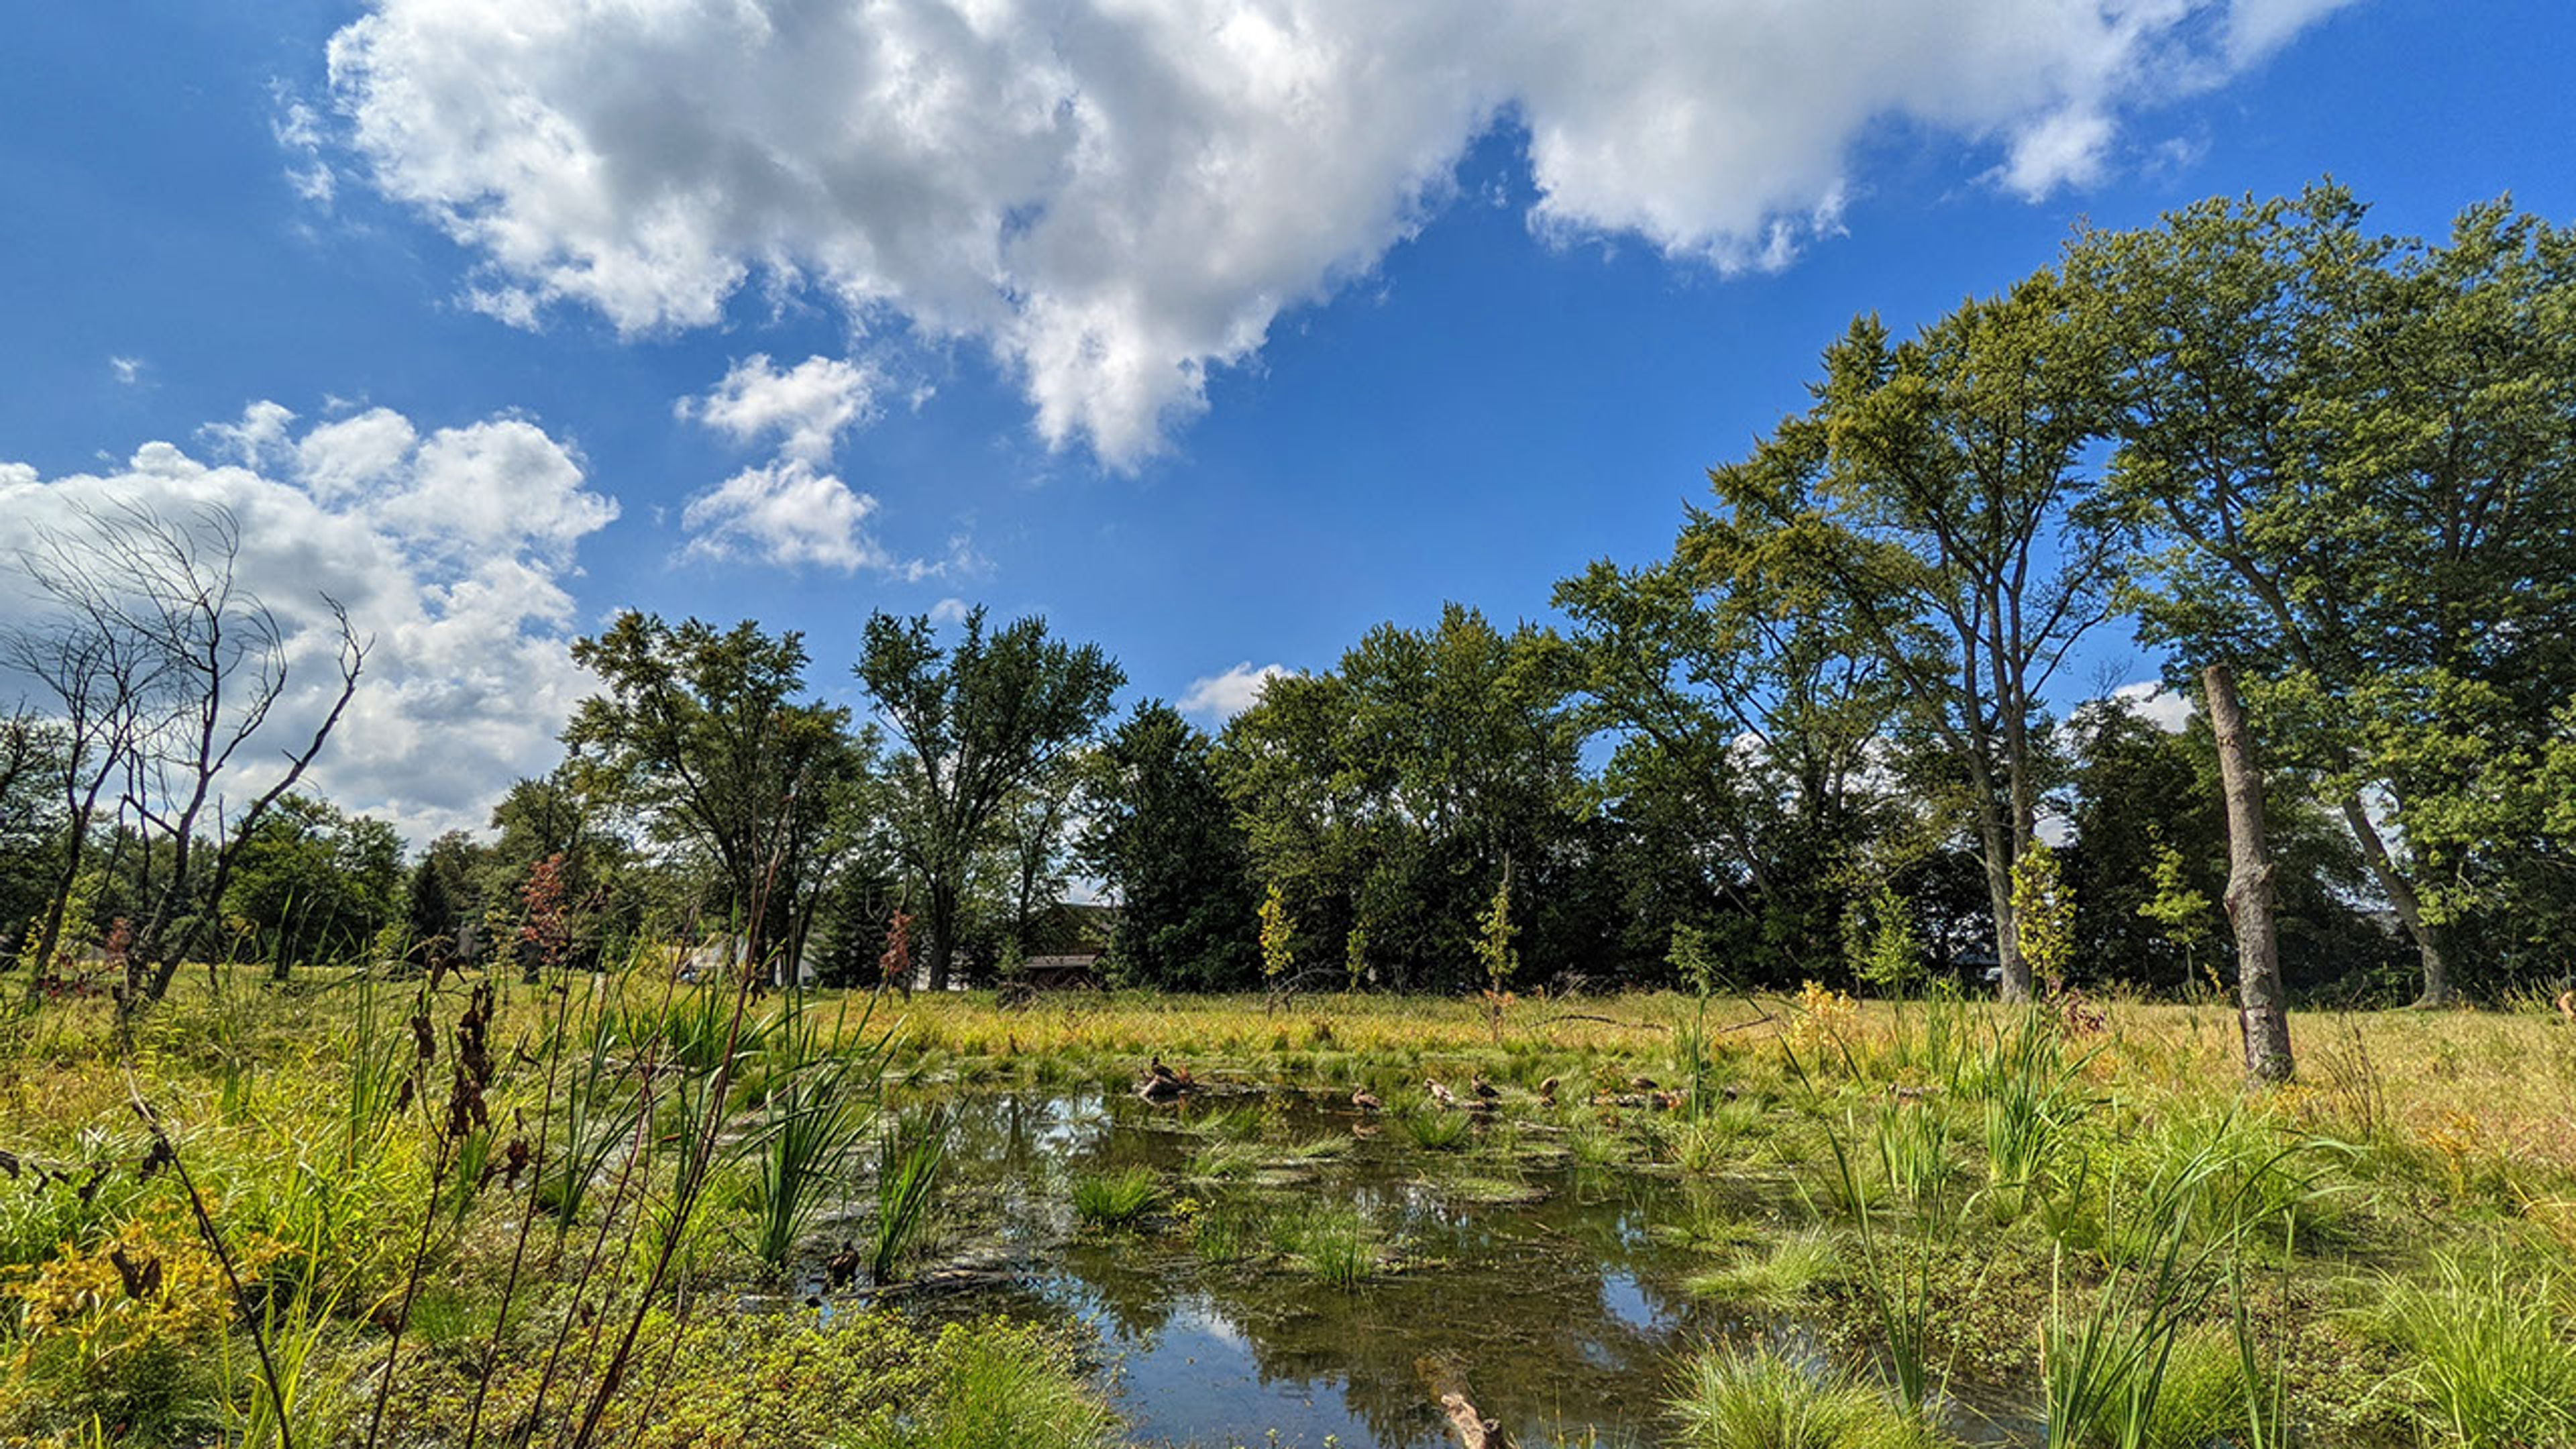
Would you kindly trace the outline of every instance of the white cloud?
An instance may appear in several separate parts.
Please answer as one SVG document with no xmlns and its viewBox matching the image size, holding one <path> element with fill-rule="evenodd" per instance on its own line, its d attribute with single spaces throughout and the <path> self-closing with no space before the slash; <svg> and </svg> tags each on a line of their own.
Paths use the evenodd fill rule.
<svg viewBox="0 0 2576 1449">
<path fill-rule="evenodd" d="M 685 557 L 725 560 L 749 559 L 793 568 L 813 564 L 851 572 L 861 567 L 887 568 L 891 561 L 862 527 L 876 501 L 803 460 L 783 459 L 770 465 L 746 468 L 714 489 L 693 498 L 683 511 L 682 524 L 695 535 L 683 551 Z"/>
<path fill-rule="evenodd" d="M 1367 273 L 1446 199 L 1460 155 L 1504 117 L 1524 128 L 1538 199 L 1529 222 L 1551 238 L 1633 233 L 1669 255 L 1725 270 L 1778 266 L 1840 223 L 1856 143 L 1892 118 L 1991 148 L 1999 183 L 2029 195 L 2086 182 L 2111 165 L 2127 117 L 2223 80 L 2313 24 L 2335 0 L 1666 0 L 1605 13 L 1552 0 L 881 0 L 844 6 L 744 0 L 608 5 L 523 0 L 380 0 L 330 44 L 331 79 L 355 166 L 481 257 L 468 300 L 520 326 L 560 303 L 593 308 L 629 334 L 716 324 L 746 283 L 834 300 L 855 333 L 898 317 L 926 342 L 977 341 L 1016 375 L 1050 445 L 1086 443 L 1111 466 L 1134 465 L 1205 404 L 1208 373 L 1254 355 L 1280 313 Z"/>
<path fill-rule="evenodd" d="M 338 175 L 323 154 L 328 139 L 323 118 L 310 104 L 292 94 L 281 82 L 270 87 L 276 110 L 271 122 L 272 137 L 293 159 L 284 174 L 293 190 L 304 200 L 327 209 L 336 197 Z"/>
<path fill-rule="evenodd" d="M 676 411 L 746 446 L 775 436 L 781 457 L 817 466 L 828 463 L 841 433 L 872 418 L 876 411 L 876 396 L 885 381 L 873 366 L 814 356 L 784 372 L 773 367 L 767 355 L 756 354 L 735 363 L 715 390 L 701 399 L 682 399 Z"/>
<path fill-rule="evenodd" d="M 119 355 L 113 355 L 108 358 L 108 366 L 116 381 L 121 385 L 134 386 L 140 381 L 145 366 L 141 359 Z"/>
<path fill-rule="evenodd" d="M 2169 733 L 2180 733 L 2198 709 L 2189 695 L 2167 689 L 2161 682 L 2150 680 L 2130 683 L 2115 688 L 2111 697 L 2137 716 Z"/>
<path fill-rule="evenodd" d="M 1183 693 L 1176 706 L 1179 710 L 1223 723 L 1256 704 L 1268 680 L 1290 673 L 1285 667 L 1276 663 L 1255 667 L 1247 660 L 1217 674 L 1196 679 Z"/>
<path fill-rule="evenodd" d="M 0 465 L 0 512 L 17 524 L 76 528 L 80 511 L 141 503 L 175 519 L 207 504 L 231 509 L 241 524 L 240 576 L 280 617 L 290 653 L 289 690 L 268 727 L 281 742 L 316 723 L 336 686 L 326 594 L 345 604 L 358 631 L 374 640 L 359 690 L 309 781 L 340 804 L 389 818 L 417 842 L 443 829 L 482 827 L 492 802 L 514 778 L 548 769 L 560 753 L 555 738 L 569 709 L 594 683 L 568 659 L 574 605 L 564 587 L 578 544 L 618 515 L 615 501 L 586 487 L 578 455 L 531 423 L 506 417 L 426 433 L 386 409 L 294 436 L 288 409 L 260 401 L 237 422 L 204 429 L 219 461 L 204 461 L 165 441 L 144 444 L 120 470 L 45 479 L 26 465 Z M 0 597 L 0 623 L 24 622 L 38 605 L 22 578 Z"/>
<path fill-rule="evenodd" d="M 962 623 L 971 611 L 971 605 L 964 599 L 951 596 L 942 598 L 935 602 L 927 613 L 933 624 L 953 624 Z"/>
</svg>

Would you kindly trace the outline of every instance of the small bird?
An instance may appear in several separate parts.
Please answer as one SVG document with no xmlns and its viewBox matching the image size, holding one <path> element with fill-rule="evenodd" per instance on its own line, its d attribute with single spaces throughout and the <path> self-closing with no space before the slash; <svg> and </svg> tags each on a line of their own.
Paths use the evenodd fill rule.
<svg viewBox="0 0 2576 1449">
<path fill-rule="evenodd" d="M 1649 1092 L 1658 1089 L 1660 1084 L 1653 1078 L 1641 1074 L 1632 1078 L 1631 1085 L 1636 1090 Z"/>
<path fill-rule="evenodd" d="M 1382 1109 L 1383 1103 L 1379 1097 L 1362 1088 L 1354 1091 L 1350 1099 L 1352 1105 L 1363 1112 L 1376 1112 Z"/>
<path fill-rule="evenodd" d="M 1425 1085 L 1430 1096 L 1441 1106 L 1453 1108 L 1458 1105 L 1458 1099 L 1452 1091 L 1438 1080 L 1426 1078 Z"/>
<path fill-rule="evenodd" d="M 846 1239 L 840 1249 L 825 1259 L 825 1266 L 827 1286 L 836 1290 L 849 1286 L 866 1258 Z"/>
<path fill-rule="evenodd" d="M 1472 1078 L 1471 1089 L 1476 1096 L 1489 1102 L 1498 1098 L 1500 1094 L 1498 1089 L 1479 1072 Z"/>
</svg>

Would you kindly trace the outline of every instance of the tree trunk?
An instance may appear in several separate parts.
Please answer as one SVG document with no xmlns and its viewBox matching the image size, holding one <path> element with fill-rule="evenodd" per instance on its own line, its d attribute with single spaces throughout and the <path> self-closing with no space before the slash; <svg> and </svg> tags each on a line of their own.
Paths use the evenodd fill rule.
<svg viewBox="0 0 2576 1449">
<path fill-rule="evenodd" d="M 2032 980 L 2028 964 L 2021 951 L 2012 896 L 2012 869 L 2006 828 L 1992 819 L 1980 819 L 1980 842 L 1994 925 L 1994 940 L 2000 973 L 1998 987 L 1999 999 L 2007 1003 L 2024 1003 L 2032 998 Z"/>
<path fill-rule="evenodd" d="M 2447 1007 L 2456 1003 L 2456 993 L 2450 982 L 2447 962 L 2434 929 L 2424 921 L 2417 895 L 2387 849 L 2360 796 L 2356 793 L 2341 801 L 2341 811 L 2362 850 L 2367 864 L 2418 950 L 2425 986 L 2414 1005 L 2425 1008 Z"/>
<path fill-rule="evenodd" d="M 2274 917 L 2273 867 L 2266 844 L 2261 772 L 2242 708 L 2227 666 L 2213 663 L 2204 672 L 2204 685 L 2217 744 L 2230 843 L 2230 873 L 2224 901 L 2238 945 L 2240 1021 L 2248 1082 L 2275 1083 L 2288 1080 L 2295 1070 L 2281 980 Z"/>
<path fill-rule="evenodd" d="M 948 987 L 955 944 L 957 905 L 956 891 L 953 886 L 935 883 L 928 892 L 929 950 L 927 987 L 934 992 L 944 992 Z"/>
</svg>

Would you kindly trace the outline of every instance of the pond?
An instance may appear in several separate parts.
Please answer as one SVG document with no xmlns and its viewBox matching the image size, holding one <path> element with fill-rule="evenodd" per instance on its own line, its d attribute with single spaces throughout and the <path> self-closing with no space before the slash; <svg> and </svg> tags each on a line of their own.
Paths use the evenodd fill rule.
<svg viewBox="0 0 2576 1449">
<path fill-rule="evenodd" d="M 1536 1124 L 1479 1123 L 1454 1150 L 1426 1150 L 1400 1122 L 1333 1099 L 1283 1092 L 1152 1105 L 1122 1092 L 963 1094 L 949 1099 L 948 1231 L 920 1273 L 970 1285 L 896 1295 L 930 1314 L 1006 1313 L 1087 1324 L 1098 1340 L 1104 1382 L 1137 1441 L 1203 1445 L 1422 1446 L 1449 1441 L 1422 1363 L 1441 1360 L 1461 1371 L 1478 1407 L 1525 1445 L 1657 1442 L 1676 1357 L 1712 1337 L 1761 1335 L 1808 1355 L 1818 1351 L 1804 1326 L 1691 1298 L 1680 1285 L 1706 1259 L 1658 1232 L 1723 1183 L 1690 1183 L 1650 1172 L 1579 1165 Z M 1071 1204 L 1074 1181 L 1149 1168 L 1161 1187 L 1157 1209 L 1131 1227 L 1084 1226 Z M 1353 1281 L 1333 1282 L 1316 1260 L 1349 1264 L 1351 1239 L 1359 1244 Z"/>
</svg>

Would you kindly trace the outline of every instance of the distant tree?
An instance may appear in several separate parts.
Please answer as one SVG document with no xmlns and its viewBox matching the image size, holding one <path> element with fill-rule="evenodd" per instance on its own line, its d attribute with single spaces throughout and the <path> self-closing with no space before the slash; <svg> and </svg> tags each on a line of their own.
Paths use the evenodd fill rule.
<svg viewBox="0 0 2576 1449">
<path fill-rule="evenodd" d="M 67 817 L 58 787 L 63 775 L 64 732 L 24 705 L 0 720 L 0 971 L 13 962 L 50 903 L 51 857 L 68 844 L 62 838 Z"/>
<path fill-rule="evenodd" d="M 848 710 L 805 698 L 803 637 L 794 631 L 772 638 L 750 620 L 723 631 L 693 618 L 674 628 L 655 617 L 629 611 L 601 635 L 574 643 L 574 659 L 603 678 L 607 691 L 580 702 L 565 732 L 582 784 L 636 811 L 653 839 L 703 852 L 716 873 L 719 917 L 739 926 L 747 962 L 773 963 L 783 977 L 797 970 L 813 896 L 829 874 L 833 817 L 865 775 L 865 744 L 850 734 Z M 523 801 L 532 838 L 579 833 L 574 823 L 542 814 L 567 802 L 560 794 L 531 791 Z"/>
<path fill-rule="evenodd" d="M 1118 907 L 1113 952 L 1124 976 L 1140 983 L 1180 991 L 1248 988 L 1259 976 L 1258 944 L 1252 922 L 1256 889 L 1247 848 L 1217 774 L 1211 740 L 1162 700 L 1141 701 L 1086 760 L 1082 866 L 1101 880 Z"/>
<path fill-rule="evenodd" d="M 1820 974 L 1850 900 L 1861 857 L 1897 825 L 1896 803 L 1883 784 L 1884 731 L 1896 704 L 1884 670 L 1828 595 L 1800 590 L 1724 518 L 1692 508 L 1670 559 L 1630 571 L 1602 562 L 1557 586 L 1555 600 L 1569 615 L 1587 729 L 1614 742 L 1603 787 L 1620 834 L 1623 913 L 1642 950 L 1652 952 L 1679 926 L 1717 933 L 1716 949 L 1753 977 L 1789 984 Z"/>
<path fill-rule="evenodd" d="M 1005 806 L 1018 794 L 1054 779 L 1057 764 L 1095 733 L 1125 675 L 1096 644 L 1069 645 L 1049 638 L 1043 618 L 1024 618 L 988 635 L 980 606 L 964 619 L 954 647 L 941 649 L 928 616 L 906 619 L 878 612 L 867 621 L 863 656 L 855 671 L 893 732 L 898 749 L 886 781 L 886 819 L 902 861 L 922 881 L 921 905 L 930 988 L 946 989 L 960 942 L 966 892 L 978 855 L 990 847 Z"/>
<path fill-rule="evenodd" d="M 1828 353 L 1813 408 L 1783 422 L 1747 461 L 1711 470 L 1722 518 L 1789 589 L 1831 601 L 1903 700 L 1911 726 L 1939 747 L 1957 781 L 1958 803 L 1985 867 L 2004 997 L 2026 1000 L 2032 984 L 2012 908 L 2013 867 L 2034 840 L 2044 775 L 2045 690 L 2080 640 L 2115 614 L 2129 546 L 2126 527 L 2091 504 L 2099 485 L 2086 460 L 2100 424 L 2105 382 L 2098 344 L 2072 321 L 2067 291 L 2043 273 L 1997 298 L 1968 302 L 1909 341 L 1895 342 L 1876 318 L 1861 318 Z"/>
<path fill-rule="evenodd" d="M 401 917 L 406 902 L 400 839 L 388 822 L 362 815 L 352 816 L 316 796 L 287 794 L 243 836 L 222 906 L 225 915 L 247 931 L 254 955 L 270 964 L 273 979 L 285 980 L 292 964 L 359 959 L 380 929 Z"/>
</svg>

